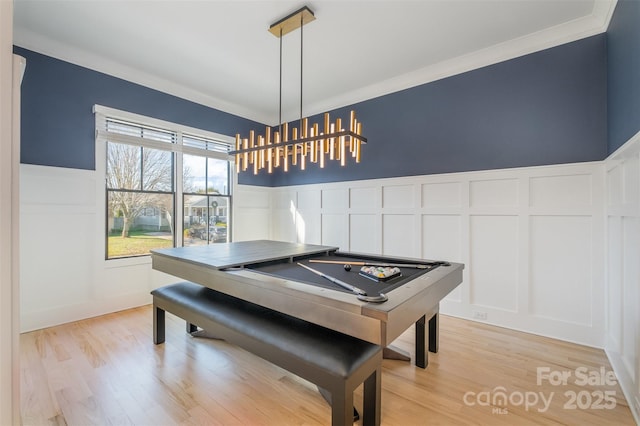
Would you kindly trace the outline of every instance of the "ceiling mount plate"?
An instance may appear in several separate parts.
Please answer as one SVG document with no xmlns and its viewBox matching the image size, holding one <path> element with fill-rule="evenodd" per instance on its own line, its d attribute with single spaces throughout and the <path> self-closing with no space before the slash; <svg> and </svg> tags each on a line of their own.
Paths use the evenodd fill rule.
<svg viewBox="0 0 640 426">
<path fill-rule="evenodd" d="M 275 23 L 269 27 L 269 31 L 278 38 L 287 34 L 316 19 L 313 12 L 306 6 L 305 6 Z"/>
</svg>

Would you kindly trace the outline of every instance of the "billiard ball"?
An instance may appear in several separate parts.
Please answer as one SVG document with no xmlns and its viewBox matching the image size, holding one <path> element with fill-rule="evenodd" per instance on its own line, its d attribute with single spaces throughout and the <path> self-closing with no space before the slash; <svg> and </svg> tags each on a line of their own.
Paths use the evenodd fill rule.
<svg viewBox="0 0 640 426">
<path fill-rule="evenodd" d="M 350 271 L 351 269 L 351 265 L 349 264 L 345 264 L 344 266 L 344 270 L 346 271 Z"/>
</svg>

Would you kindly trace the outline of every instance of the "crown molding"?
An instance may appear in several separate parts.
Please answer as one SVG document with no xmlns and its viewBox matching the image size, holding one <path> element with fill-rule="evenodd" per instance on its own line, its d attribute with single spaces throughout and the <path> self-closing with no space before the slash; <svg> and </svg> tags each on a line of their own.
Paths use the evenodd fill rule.
<svg viewBox="0 0 640 426">
<path fill-rule="evenodd" d="M 112 61 L 86 51 L 69 46 L 38 35 L 30 31 L 20 30 L 14 37 L 14 45 L 79 66 L 131 82 L 155 90 L 225 112 L 262 123 L 272 120 L 272 115 L 250 109 L 241 105 L 206 95 L 193 89 L 139 70 L 118 62 Z"/>
<path fill-rule="evenodd" d="M 305 115 L 308 116 L 354 104 L 491 65 L 606 32 L 618 0 L 596 0 L 591 15 L 499 44 L 408 73 L 334 97 L 317 102 L 310 102 L 305 105 Z M 276 125 L 273 112 L 260 111 L 204 94 L 188 87 L 138 70 L 121 63 L 114 62 L 94 54 L 59 43 L 21 29 L 14 34 L 15 44 L 21 47 L 99 72 L 103 73 L 206 106 L 254 121 Z M 287 121 L 299 119 L 299 110 L 283 110 L 283 119 Z"/>
<path fill-rule="evenodd" d="M 342 107 L 400 91 L 516 58 L 606 32 L 618 0 L 595 0 L 592 14 L 586 17 L 578 19 L 512 40 L 502 43 L 465 55 L 386 80 L 357 90 L 345 93 L 340 96 L 305 105 L 305 110 L 307 116 Z M 282 114 L 289 119 L 296 119 L 295 111 L 287 111 Z"/>
</svg>

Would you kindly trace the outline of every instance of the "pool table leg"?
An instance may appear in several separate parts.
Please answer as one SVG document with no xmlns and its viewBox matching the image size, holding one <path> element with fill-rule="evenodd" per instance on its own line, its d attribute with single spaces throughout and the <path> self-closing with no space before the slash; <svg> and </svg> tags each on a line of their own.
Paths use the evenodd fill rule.
<svg viewBox="0 0 640 426">
<path fill-rule="evenodd" d="M 216 340 L 224 340 L 223 338 L 219 337 L 215 330 L 208 330 L 200 329 L 194 324 L 187 322 L 186 325 L 186 330 L 187 334 L 189 334 L 193 337 L 202 338 L 206 338 Z"/>
<path fill-rule="evenodd" d="M 428 352 L 437 353 L 439 341 L 438 330 L 438 309 L 435 312 L 424 315 L 416 322 L 415 337 L 415 350 L 416 354 L 415 365 L 421 368 L 426 368 L 428 364 Z M 431 314 L 427 325 L 426 317 Z"/>
<path fill-rule="evenodd" d="M 397 360 L 406 361 L 411 361 L 410 353 L 400 348 L 391 345 L 383 348 L 383 359 Z"/>
<path fill-rule="evenodd" d="M 438 352 L 439 342 L 439 314 L 436 312 L 429 320 L 429 352 L 436 353 Z"/>
<path fill-rule="evenodd" d="M 415 324 L 415 365 L 421 368 L 426 368 L 428 364 L 428 352 L 426 346 L 427 339 L 426 316 L 422 316 Z"/>
</svg>

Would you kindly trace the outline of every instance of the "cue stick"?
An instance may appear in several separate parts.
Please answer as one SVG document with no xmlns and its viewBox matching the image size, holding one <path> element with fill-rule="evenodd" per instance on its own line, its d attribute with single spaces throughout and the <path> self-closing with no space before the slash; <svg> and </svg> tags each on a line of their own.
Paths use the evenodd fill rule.
<svg viewBox="0 0 640 426">
<path fill-rule="evenodd" d="M 429 267 L 429 265 L 421 264 L 404 264 L 382 263 L 369 262 L 357 261 L 342 261 L 320 260 L 315 260 L 311 259 L 309 262 L 317 263 L 336 264 L 348 264 L 358 266 L 368 266 L 391 267 L 400 267 L 421 269 L 425 269 Z"/>
<path fill-rule="evenodd" d="M 321 272 L 305 265 L 300 263 L 296 263 L 300 266 L 346 289 L 351 291 L 356 295 L 359 300 L 376 303 L 380 303 L 388 300 L 387 296 L 381 292 L 376 296 L 370 296 L 363 290 L 329 275 Z"/>
</svg>

